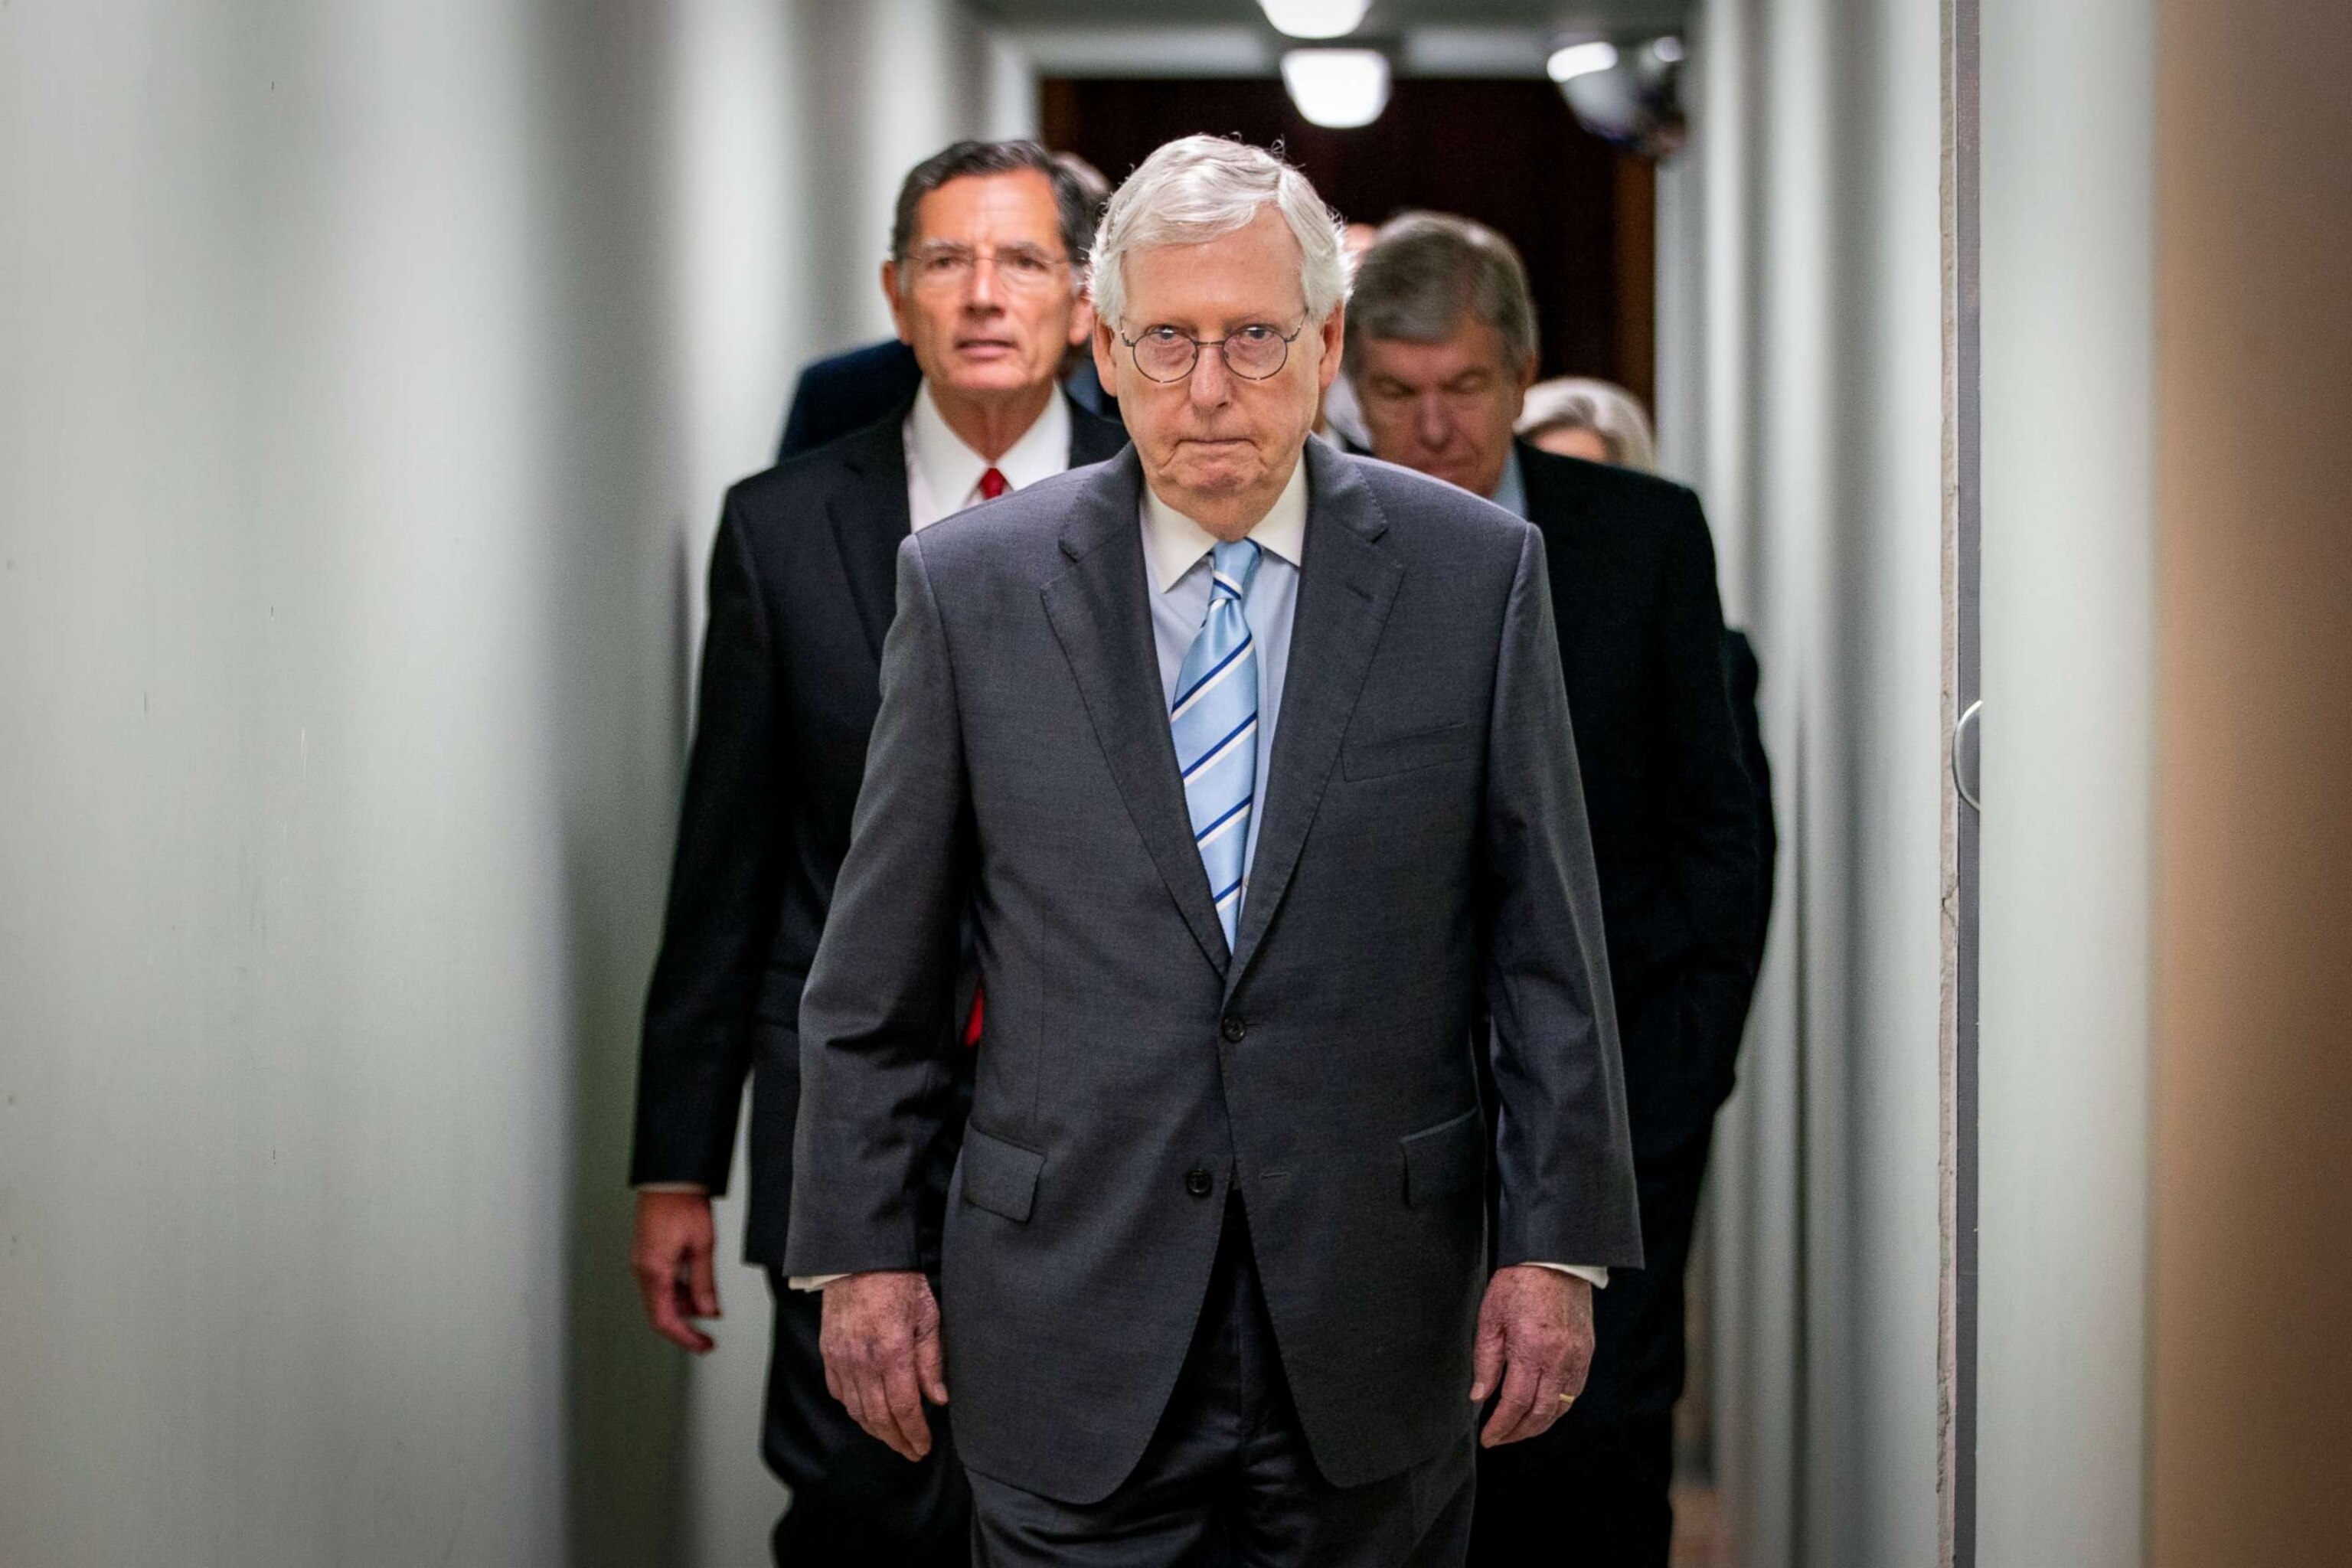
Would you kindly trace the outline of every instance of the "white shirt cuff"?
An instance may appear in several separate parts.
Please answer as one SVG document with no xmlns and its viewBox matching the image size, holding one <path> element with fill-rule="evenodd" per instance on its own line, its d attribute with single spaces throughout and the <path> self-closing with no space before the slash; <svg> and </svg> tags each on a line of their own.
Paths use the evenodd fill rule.
<svg viewBox="0 0 2352 1568">
<path fill-rule="evenodd" d="M 657 1181 L 637 1184 L 635 1190 L 641 1194 L 674 1194 L 709 1195 L 709 1188 L 701 1183 L 677 1181 Z"/>
<path fill-rule="evenodd" d="M 793 1276 L 789 1278 L 787 1282 L 790 1289 L 798 1291 L 821 1291 L 826 1285 L 847 1276 L 840 1273 L 808 1276 Z"/>
<path fill-rule="evenodd" d="M 1531 1260 L 1529 1266 L 1548 1268 L 1583 1279 L 1596 1289 L 1605 1289 L 1609 1282 L 1609 1272 L 1606 1267 L 1571 1265 Z"/>
</svg>

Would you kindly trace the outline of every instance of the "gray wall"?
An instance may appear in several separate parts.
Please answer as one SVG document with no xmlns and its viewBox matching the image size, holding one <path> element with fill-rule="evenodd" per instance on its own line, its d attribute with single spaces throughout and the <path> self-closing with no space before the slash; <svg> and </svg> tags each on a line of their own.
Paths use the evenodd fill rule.
<svg viewBox="0 0 2352 1568">
<path fill-rule="evenodd" d="M 1783 829 L 1782 896 L 1744 1078 L 1717 1143 L 1718 1435 L 1741 1563 L 1865 1565 L 1936 1561 L 1939 797 L 1939 47 L 1937 8 L 1889 0 L 1700 0 L 1694 24 L 1694 146 L 1662 184 L 1662 433 L 1669 464 L 1705 489 L 1724 549 L 1727 604 L 1758 632 Z M 1983 0 L 1984 742 L 1979 1558 L 1982 1564 L 2133 1563 L 2141 1558 L 2148 1012 L 2151 658 L 2151 71 L 2148 5 L 2130 0 L 2067 6 Z"/>
<path fill-rule="evenodd" d="M 1692 26 L 1692 146 L 1661 176 L 1660 400 L 1666 466 L 1701 489 L 1716 529 L 1729 616 L 1757 640 L 1782 844 L 1774 930 L 1737 1095 L 1719 1123 L 1714 1179 L 1717 1463 L 1738 1563 L 1812 1568 L 1932 1563 L 1937 1550 L 1937 1061 L 1939 962 L 1941 402 L 1938 48 L 1937 8 L 1898 0 L 1699 0 Z"/>
<path fill-rule="evenodd" d="M 2120 1568 L 2142 1562 L 2153 655 L 2151 446 L 2153 90 L 2147 0 L 1983 0 L 1983 720 L 1979 1563 Z"/>
<path fill-rule="evenodd" d="M 781 1498 L 751 1456 L 761 1304 L 755 1277 L 730 1268 L 723 1361 L 695 1377 L 639 1327 L 624 1262 L 634 1024 L 666 874 L 700 560 L 722 484 L 765 461 L 795 362 L 876 329 L 872 278 L 894 165 L 989 116 L 986 52 L 949 0 L 864 7 L 738 0 L 264 5 L 125 1 L 0 7 L 0 1562 L 28 1564 L 660 1562 L 741 1561 Z M 921 71 L 881 93 L 883 40 Z"/>
</svg>

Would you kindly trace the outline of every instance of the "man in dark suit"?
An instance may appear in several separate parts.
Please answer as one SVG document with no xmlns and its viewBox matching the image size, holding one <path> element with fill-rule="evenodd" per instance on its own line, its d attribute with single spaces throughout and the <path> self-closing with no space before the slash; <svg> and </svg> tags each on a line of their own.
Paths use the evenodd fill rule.
<svg viewBox="0 0 2352 1568">
<path fill-rule="evenodd" d="M 1302 175 L 1257 148 L 1200 136 L 1161 147 L 1110 203 L 1092 269 L 1098 367 L 1118 388 L 1136 450 L 908 541 L 856 832 L 802 1007 L 803 1069 L 788 1271 L 824 1295 L 824 1352 L 833 1385 L 863 1426 L 910 1458 L 929 1453 L 941 1405 L 973 1485 L 976 1558 L 984 1564 L 1189 1564 L 1221 1530 L 1242 1562 L 1326 1567 L 1459 1563 L 1467 1535 L 1475 1431 L 1492 1444 L 1534 1437 L 1573 1404 L 1590 1342 L 1591 1276 L 1640 1259 L 1600 913 L 1538 533 L 1476 498 L 1309 439 L 1321 392 L 1339 366 L 1346 280 L 1335 223 Z M 948 964 L 968 914 L 990 1011 L 945 1226 L 942 1298 L 920 1269 L 921 1156 L 956 1110 L 937 1043 L 954 1005 Z M 1473 1013 L 1493 1010 L 1501 1222 L 1489 1252 Z"/>
<path fill-rule="evenodd" d="M 1598 1347 L 1585 1399 L 1544 1438 L 1482 1458 L 1475 1563 L 1624 1563 L 1664 1568 L 1671 1537 L 1672 1412 L 1683 1381 L 1683 1280 L 1715 1111 L 1727 1093 L 1761 943 L 1756 805 L 1726 688 L 1725 646 L 1708 531 L 1695 497 L 1683 489 L 1627 469 L 1555 456 L 1513 439 L 1513 423 L 1536 366 L 1536 322 L 1518 257 L 1499 235 L 1458 218 L 1413 213 L 1386 225 L 1362 262 L 1349 322 L 1349 363 L 1377 455 L 1449 480 L 1533 521 L 1546 542 L 1563 672 L 1598 865 L 1639 1181 L 1644 1268 L 1614 1273 L 1598 1302 Z"/>
<path fill-rule="evenodd" d="M 710 1195 L 725 1190 L 745 1074 L 753 1076 L 747 1256 L 770 1270 L 777 1299 L 762 1448 L 794 1496 L 774 1540 L 780 1563 L 947 1563 L 966 1556 L 968 1494 L 950 1456 L 910 1468 L 857 1429 L 824 1390 L 815 1299 L 782 1289 L 798 1089 L 797 1011 L 848 837 L 877 702 L 880 651 L 893 612 L 893 564 L 899 542 L 948 513 L 1118 452 L 1125 434 L 1068 404 L 1055 379 L 1066 346 L 1088 331 L 1075 274 L 1090 242 L 1093 209 L 1033 144 L 958 143 L 911 172 L 902 188 L 883 289 L 923 380 L 881 422 L 738 484 L 730 493 L 713 550 L 699 705 L 665 931 L 646 1005 L 632 1178 L 641 1191 L 634 1262 L 655 1329 L 698 1352 L 712 1342 L 690 1320 L 717 1314 Z M 926 1152 L 934 1192 L 921 1215 L 921 1263 L 935 1268 L 939 1205 L 952 1147 Z M 947 953 L 941 979 L 956 983 L 956 956 Z"/>
<path fill-rule="evenodd" d="M 832 354 L 807 364 L 801 373 L 787 413 L 777 457 L 779 462 L 865 427 L 901 409 L 915 394 L 923 375 L 921 368 L 908 344 L 895 338 Z M 1080 406 L 1102 418 L 1116 419 L 1118 413 L 1082 343 L 1065 362 L 1065 389 Z M 1076 185 L 1087 208 L 1089 225 L 1111 195 L 1108 182 L 1090 163 L 1069 153 L 1051 153 L 1055 168 Z"/>
</svg>

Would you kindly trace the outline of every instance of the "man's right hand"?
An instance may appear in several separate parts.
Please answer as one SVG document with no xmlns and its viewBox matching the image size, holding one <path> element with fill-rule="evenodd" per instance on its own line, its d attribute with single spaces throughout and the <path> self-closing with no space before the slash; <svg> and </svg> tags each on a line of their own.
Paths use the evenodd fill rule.
<svg viewBox="0 0 2352 1568">
<path fill-rule="evenodd" d="M 715 1230 L 710 1200 L 706 1193 L 642 1192 L 638 1195 L 632 1262 L 649 1322 L 657 1333 L 692 1352 L 704 1353 L 716 1342 L 689 1321 L 689 1318 L 718 1318 L 720 1313 L 714 1277 Z"/>
<path fill-rule="evenodd" d="M 946 1405 L 949 1397 L 944 1377 L 940 1311 L 927 1279 L 918 1271 L 878 1271 L 846 1275 L 825 1285 L 820 1344 L 829 1389 L 862 1428 L 908 1460 L 920 1460 L 930 1451 L 931 1437 L 922 1402 Z"/>
</svg>

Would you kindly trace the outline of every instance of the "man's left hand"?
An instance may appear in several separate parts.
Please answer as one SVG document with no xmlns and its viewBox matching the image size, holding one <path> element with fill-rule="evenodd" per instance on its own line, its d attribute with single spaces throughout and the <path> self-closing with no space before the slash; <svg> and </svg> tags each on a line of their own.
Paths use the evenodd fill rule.
<svg viewBox="0 0 2352 1568">
<path fill-rule="evenodd" d="M 1563 1415 L 1584 1385 L 1595 1343 L 1591 1284 L 1576 1276 L 1533 1265 L 1518 1265 L 1499 1269 L 1490 1279 L 1481 1306 L 1475 1351 L 1472 1403 L 1483 1402 L 1499 1384 L 1501 1394 L 1480 1436 L 1483 1446 L 1492 1447 L 1538 1436 Z"/>
</svg>

